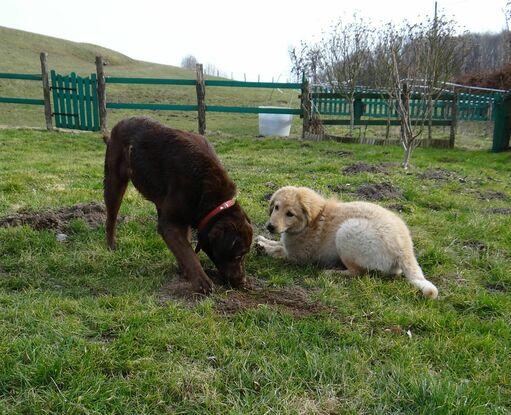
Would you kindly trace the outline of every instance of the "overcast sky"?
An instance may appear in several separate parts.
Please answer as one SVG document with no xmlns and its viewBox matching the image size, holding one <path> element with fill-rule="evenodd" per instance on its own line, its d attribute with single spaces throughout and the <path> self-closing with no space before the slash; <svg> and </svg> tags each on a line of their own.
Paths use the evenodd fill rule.
<svg viewBox="0 0 511 415">
<path fill-rule="evenodd" d="M 54 0 L 0 0 L 0 25 L 81 42 L 93 43 L 116 50 L 133 58 L 178 66 L 185 54 L 193 54 L 202 64 L 212 63 L 230 76 L 231 71 L 236 79 L 243 79 L 243 73 L 247 73 L 247 80 L 256 80 L 259 74 L 262 80 L 279 79 L 284 82 L 289 75 L 289 60 L 288 51 L 290 47 L 321 33 L 335 18 L 351 16 L 354 12 L 375 22 L 392 20 L 397 22 L 403 19 L 417 20 L 418 16 L 433 13 L 434 1 L 391 0 L 370 1 L 366 0 L 316 0 L 305 2 L 280 0 L 234 1 L 215 0 L 209 1 L 159 1 L 155 0 L 129 1 L 88 0 L 81 2 Z M 500 31 L 504 25 L 503 8 L 506 0 L 438 0 L 439 8 L 447 15 L 456 19 L 462 27 L 471 31 Z"/>
</svg>

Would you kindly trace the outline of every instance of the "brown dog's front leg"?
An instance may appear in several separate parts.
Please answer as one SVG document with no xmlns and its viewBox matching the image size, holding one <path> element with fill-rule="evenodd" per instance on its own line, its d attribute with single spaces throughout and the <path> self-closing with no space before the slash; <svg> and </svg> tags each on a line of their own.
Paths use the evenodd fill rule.
<svg viewBox="0 0 511 415">
<path fill-rule="evenodd" d="M 185 276 L 192 284 L 195 291 L 205 294 L 209 294 L 212 290 L 213 284 L 211 280 L 204 271 L 197 256 L 191 246 L 188 239 L 189 228 L 170 223 L 164 224 L 160 222 L 158 229 L 168 247 L 177 259 L 179 267 L 183 272 Z"/>
</svg>

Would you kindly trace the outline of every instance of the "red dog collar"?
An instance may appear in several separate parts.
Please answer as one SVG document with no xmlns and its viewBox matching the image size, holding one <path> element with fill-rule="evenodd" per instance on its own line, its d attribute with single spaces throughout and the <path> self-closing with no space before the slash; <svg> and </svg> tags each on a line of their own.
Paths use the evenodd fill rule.
<svg viewBox="0 0 511 415">
<path fill-rule="evenodd" d="M 224 202 L 218 206 L 206 215 L 199 223 L 197 228 L 199 232 L 205 227 L 212 218 L 222 211 L 231 207 L 235 204 L 235 201 L 236 200 L 232 199 L 225 202 Z"/>
</svg>

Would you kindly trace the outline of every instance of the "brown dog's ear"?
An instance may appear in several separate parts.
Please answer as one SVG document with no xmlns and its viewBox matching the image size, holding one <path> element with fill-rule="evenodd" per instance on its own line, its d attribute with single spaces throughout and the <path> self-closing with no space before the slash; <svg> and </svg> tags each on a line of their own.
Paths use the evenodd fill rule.
<svg viewBox="0 0 511 415">
<path fill-rule="evenodd" d="M 298 200 L 305 215 L 308 223 L 313 222 L 321 212 L 324 206 L 324 201 L 322 197 L 318 194 L 312 190 L 307 188 L 300 188 L 298 191 Z"/>
</svg>

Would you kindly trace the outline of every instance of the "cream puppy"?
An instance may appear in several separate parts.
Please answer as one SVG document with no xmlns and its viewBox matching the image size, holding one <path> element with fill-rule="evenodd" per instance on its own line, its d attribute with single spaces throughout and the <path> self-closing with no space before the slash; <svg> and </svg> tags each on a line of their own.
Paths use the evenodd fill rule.
<svg viewBox="0 0 511 415">
<path fill-rule="evenodd" d="M 439 295 L 437 288 L 425 278 L 414 254 L 412 240 L 407 226 L 397 215 L 386 209 L 375 204 L 363 202 L 352 202 L 344 203 L 334 199 L 325 199 L 310 188 L 287 186 L 276 191 L 270 201 L 270 219 L 266 226 L 270 232 L 282 234 L 280 241 L 274 241 L 261 236 L 256 237 L 256 243 L 271 256 L 299 263 L 316 263 L 323 266 L 331 267 L 342 262 L 347 269 L 339 272 L 345 275 L 356 276 L 368 270 L 374 270 L 397 275 L 403 273 L 410 283 L 421 290 L 426 297 L 435 298 Z"/>
</svg>

